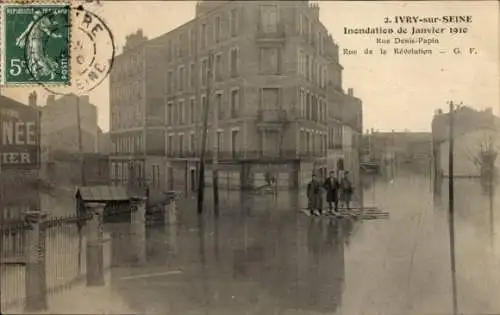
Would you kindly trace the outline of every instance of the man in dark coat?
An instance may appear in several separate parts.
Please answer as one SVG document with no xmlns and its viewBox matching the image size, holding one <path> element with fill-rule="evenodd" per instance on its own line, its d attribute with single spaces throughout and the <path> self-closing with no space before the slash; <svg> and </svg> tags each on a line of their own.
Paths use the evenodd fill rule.
<svg viewBox="0 0 500 315">
<path fill-rule="evenodd" d="M 340 186 L 340 184 L 335 175 L 334 171 L 332 171 L 328 174 L 331 175 L 325 180 L 324 187 L 327 193 L 326 194 L 326 199 L 328 203 L 330 212 L 333 213 L 338 211 L 338 194 Z M 332 205 L 334 205 L 334 210 L 332 209 Z"/>
<path fill-rule="evenodd" d="M 348 177 L 349 172 L 345 171 L 342 178 L 340 182 L 340 191 L 341 199 L 344 203 L 344 207 L 348 210 L 350 210 L 350 204 L 353 191 L 352 183 L 351 182 Z"/>
<path fill-rule="evenodd" d="M 315 210 L 318 210 L 319 214 L 321 214 L 321 199 L 320 184 L 316 178 L 316 177 L 313 173 L 312 178 L 312 180 L 308 183 L 307 187 L 308 207 L 311 213 L 311 215 L 315 215 Z"/>
</svg>

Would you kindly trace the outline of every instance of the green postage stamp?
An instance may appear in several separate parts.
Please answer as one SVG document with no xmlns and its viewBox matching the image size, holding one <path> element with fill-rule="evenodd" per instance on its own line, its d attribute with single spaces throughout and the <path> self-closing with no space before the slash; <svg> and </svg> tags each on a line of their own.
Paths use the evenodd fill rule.
<svg viewBox="0 0 500 315">
<path fill-rule="evenodd" d="M 2 63 L 1 67 L 2 73 L 2 85 L 42 84 L 47 85 L 69 85 L 71 80 L 70 61 L 70 45 L 71 39 L 70 14 L 70 7 L 66 4 L 4 4 L 2 8 Z"/>
</svg>

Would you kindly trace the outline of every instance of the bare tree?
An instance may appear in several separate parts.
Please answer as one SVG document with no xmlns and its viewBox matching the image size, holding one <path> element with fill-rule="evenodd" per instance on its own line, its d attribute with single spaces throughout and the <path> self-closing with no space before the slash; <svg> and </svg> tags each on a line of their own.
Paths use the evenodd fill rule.
<svg viewBox="0 0 500 315">
<path fill-rule="evenodd" d="M 491 135 L 487 135 L 482 139 L 478 140 L 477 145 L 477 149 L 472 152 L 468 152 L 468 157 L 474 164 L 478 169 L 481 179 L 492 180 L 497 174 L 495 164 L 498 155 L 498 151 L 496 147 L 494 139 Z"/>
</svg>

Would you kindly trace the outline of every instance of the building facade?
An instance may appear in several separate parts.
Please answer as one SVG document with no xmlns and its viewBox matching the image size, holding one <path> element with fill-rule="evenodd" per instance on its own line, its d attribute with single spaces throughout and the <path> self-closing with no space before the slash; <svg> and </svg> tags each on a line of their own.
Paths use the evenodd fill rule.
<svg viewBox="0 0 500 315">
<path fill-rule="evenodd" d="M 458 177 L 480 177 L 481 173 L 481 167 L 483 160 L 482 155 L 490 153 L 496 154 L 500 145 L 500 118 L 492 114 L 491 108 L 482 111 L 478 111 L 468 107 L 461 107 L 455 111 L 454 138 L 454 175 Z M 433 164 L 434 172 L 448 177 L 449 129 L 449 113 L 443 113 L 439 110 L 435 115 L 432 124 Z M 493 166 L 498 172 L 500 165 L 499 160 L 495 158 Z"/>
<path fill-rule="evenodd" d="M 319 19 L 319 7 L 306 1 L 290 2 L 277 1 L 259 2 L 226 2 L 200 1 L 197 6 L 197 15 L 195 19 L 163 36 L 168 42 L 164 101 L 166 105 L 165 118 L 165 151 L 168 159 L 167 172 L 167 186 L 171 189 L 195 189 L 203 122 L 203 113 L 208 103 L 208 130 L 207 148 L 210 156 L 217 151 L 220 186 L 237 189 L 257 187 L 264 184 L 270 172 L 277 181 L 278 187 L 291 188 L 305 185 L 310 178 L 312 171 L 326 173 L 329 116 L 339 118 L 344 126 L 347 117 L 355 122 L 356 133 L 361 134 L 361 102 L 342 90 L 342 68 L 339 63 L 337 46 Z M 211 173 L 209 168 L 206 178 L 207 184 L 211 184 Z"/>
<path fill-rule="evenodd" d="M 153 192 L 164 190 L 164 176 L 163 172 L 165 160 L 164 112 L 163 93 L 165 73 L 164 62 L 167 44 L 162 37 L 149 41 L 140 30 L 134 34 L 127 36 L 125 45 L 121 54 L 115 58 L 114 65 L 110 75 L 110 129 L 109 133 L 110 149 L 110 175 L 114 183 L 126 185 L 135 190 L 142 191 L 147 184 Z"/>
</svg>

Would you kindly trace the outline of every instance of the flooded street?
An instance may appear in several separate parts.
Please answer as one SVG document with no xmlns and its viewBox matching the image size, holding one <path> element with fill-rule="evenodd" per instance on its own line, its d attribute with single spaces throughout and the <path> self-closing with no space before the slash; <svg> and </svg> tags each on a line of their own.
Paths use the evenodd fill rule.
<svg viewBox="0 0 500 315">
<path fill-rule="evenodd" d="M 430 180 L 423 177 L 408 177 L 389 182 L 378 181 L 364 193 L 365 205 L 376 205 L 380 210 L 390 212 L 389 219 L 355 221 L 350 219 L 338 220 L 305 216 L 297 210 L 306 206 L 305 196 L 280 191 L 278 195 L 243 195 L 233 192 L 221 192 L 221 215 L 216 221 L 208 210 L 200 222 L 196 217 L 195 199 L 179 202 L 177 209 L 177 223 L 165 228 L 149 229 L 147 237 L 148 261 L 146 266 L 129 267 L 124 263 L 120 266 L 119 257 L 114 257 L 116 267 L 112 269 L 112 286 L 134 312 L 152 314 L 422 314 L 452 314 L 449 236 L 447 214 L 448 208 L 447 181 L 442 183 L 441 196 L 434 196 Z M 499 219 L 496 213 L 500 199 L 498 192 L 491 197 L 483 193 L 479 183 L 471 179 L 460 179 L 456 182 L 455 219 L 458 304 L 460 314 L 500 312 L 500 302 L 497 297 L 500 287 L 497 231 Z M 112 240 L 114 247 L 120 241 Z"/>
</svg>

